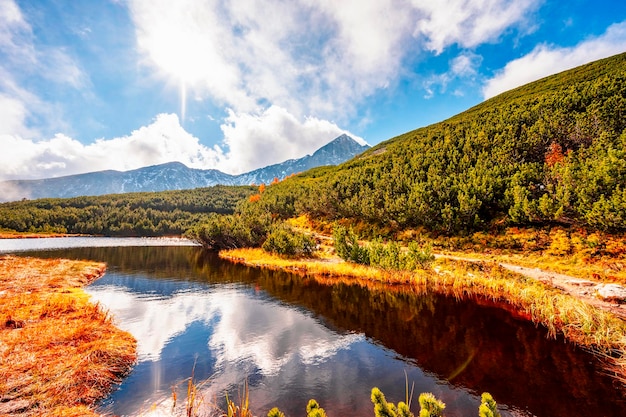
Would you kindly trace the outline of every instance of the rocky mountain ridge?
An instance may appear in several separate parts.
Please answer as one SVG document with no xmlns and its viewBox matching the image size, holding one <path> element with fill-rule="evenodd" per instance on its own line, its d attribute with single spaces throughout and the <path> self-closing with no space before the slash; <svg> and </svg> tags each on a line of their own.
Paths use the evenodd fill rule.
<svg viewBox="0 0 626 417">
<path fill-rule="evenodd" d="M 298 159 L 291 159 L 278 164 L 271 165 L 238 175 L 232 175 L 213 169 L 198 169 L 190 168 L 179 162 L 173 162 L 126 171 L 109 170 L 38 180 L 14 180 L 0 182 L 0 201 L 7 201 L 19 199 L 54 198 L 62 198 L 134 192 L 142 192 L 187 189 L 217 185 L 244 185 L 270 183 L 276 178 L 282 179 L 291 174 L 302 172 L 314 167 L 328 165 L 337 165 L 350 159 L 368 149 L 369 145 L 362 145 L 348 135 L 343 134 L 311 154 Z M 2 195 L 3 189 L 12 189 L 11 195 Z"/>
</svg>

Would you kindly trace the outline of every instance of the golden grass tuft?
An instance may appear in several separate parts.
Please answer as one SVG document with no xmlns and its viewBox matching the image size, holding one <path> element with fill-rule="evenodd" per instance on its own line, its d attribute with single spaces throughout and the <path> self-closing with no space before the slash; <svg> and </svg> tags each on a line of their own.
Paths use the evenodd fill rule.
<svg viewBox="0 0 626 417">
<path fill-rule="evenodd" d="M 101 276 L 105 268 L 104 264 L 84 261 L 54 260 L 1 256 L 0 261 L 0 415 L 32 416 L 37 415 L 79 416 L 97 415 L 92 409 L 96 401 L 105 397 L 116 383 L 127 374 L 136 360 L 136 342 L 132 336 L 116 327 L 107 313 L 99 305 L 90 303 L 88 295 L 80 288 Z"/>
</svg>

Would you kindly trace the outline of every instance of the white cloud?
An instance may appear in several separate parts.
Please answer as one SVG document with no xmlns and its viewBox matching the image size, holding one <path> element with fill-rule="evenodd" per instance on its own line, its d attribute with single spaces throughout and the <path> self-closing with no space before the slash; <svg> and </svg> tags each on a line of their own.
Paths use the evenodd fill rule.
<svg viewBox="0 0 626 417">
<path fill-rule="evenodd" d="M 531 30 L 526 21 L 530 13 L 538 7 L 542 0 L 447 0 L 443 1 L 421 0 L 411 0 L 412 4 L 421 12 L 421 17 L 416 21 L 414 34 L 424 36 L 426 40 L 426 46 L 432 51 L 440 53 L 448 46 L 456 44 L 464 48 L 473 48 L 483 43 L 495 41 L 507 30 L 516 26 L 526 31 Z"/>
<path fill-rule="evenodd" d="M 24 198 L 28 198 L 28 197 L 21 188 L 9 183 L 0 182 L 0 202 L 16 201 Z"/>
<path fill-rule="evenodd" d="M 424 0 L 293 0 L 242 0 L 235 2 L 216 0 L 130 0 L 126 3 L 135 27 L 137 46 L 145 66 L 151 68 L 181 91 L 183 120 L 187 89 L 199 100 L 210 99 L 217 104 L 231 109 L 222 125 L 224 142 L 210 149 L 184 130 L 174 115 L 158 115 L 153 123 L 120 138 L 98 140 L 86 145 L 68 136 L 61 105 L 44 100 L 31 90 L 17 68 L 25 68 L 26 75 L 48 80 L 57 85 L 85 91 L 91 88 L 90 79 L 67 48 L 39 44 L 32 29 L 13 0 L 0 0 L 0 50 L 7 58 L 0 67 L 0 144 L 12 143 L 13 149 L 0 155 L 3 177 L 8 178 L 31 178 L 56 176 L 103 169 L 124 170 L 176 160 L 196 168 L 215 168 L 232 173 L 239 173 L 313 152 L 344 131 L 337 126 L 354 117 L 362 100 L 382 89 L 390 88 L 405 70 L 404 65 L 423 52 L 421 48 L 437 53 L 454 44 L 466 49 L 494 40 L 511 28 L 524 28 L 525 19 L 541 0 L 448 0 L 435 2 Z M 443 89 L 453 77 L 472 77 L 476 67 L 476 58 L 470 53 L 462 53 L 451 65 L 450 72 L 431 82 L 430 87 L 438 83 Z M 64 132 L 42 140 L 43 132 Z"/>
<path fill-rule="evenodd" d="M 136 26 L 137 41 L 147 64 L 156 67 L 162 74 L 212 97 L 239 113 L 248 112 L 257 113 L 271 104 L 284 108 L 299 119 L 307 115 L 342 121 L 352 116 L 359 101 L 396 81 L 404 62 L 420 52 L 420 44 L 438 53 L 452 44 L 471 47 L 494 40 L 511 27 L 520 26 L 541 0 L 451 0 L 434 2 L 423 0 L 302 0 L 287 2 L 276 0 L 226 2 L 208 1 L 131 0 L 129 8 Z"/>
<path fill-rule="evenodd" d="M 0 127 L 3 133 L 11 134 L 15 133 L 20 134 L 27 134 L 27 129 L 24 128 L 25 124 L 24 122 L 28 114 L 24 103 L 23 102 L 8 95 L 0 93 Z"/>
<path fill-rule="evenodd" d="M 272 106 L 258 114 L 243 113 L 239 114 L 231 110 L 222 128 L 225 137 L 224 143 L 228 150 L 224 159 L 219 163 L 220 168 L 227 172 L 238 173 L 246 172 L 257 168 L 310 154 L 336 137 L 345 133 L 364 143 L 362 139 L 341 129 L 336 125 L 328 121 L 310 117 L 300 121 L 285 109 L 277 106 Z"/>
<path fill-rule="evenodd" d="M 65 51 L 59 48 L 54 48 L 46 51 L 39 56 L 39 66 L 41 75 L 53 82 L 71 87 L 78 90 L 82 90 L 89 86 L 89 78 L 76 61 Z"/>
<path fill-rule="evenodd" d="M 468 52 L 461 54 L 452 60 L 450 67 L 451 67 L 451 72 L 454 76 L 463 77 L 470 77 L 476 75 L 478 66 L 482 63 L 482 57 L 473 53 Z"/>
<path fill-rule="evenodd" d="M 508 90 L 553 74 L 599 59 L 626 51 L 626 21 L 609 27 L 604 34 L 598 37 L 588 39 L 571 48 L 567 48 L 545 45 L 538 45 L 529 54 L 510 62 L 492 78 L 487 80 L 483 88 L 483 94 L 485 98 L 489 98 Z"/>
<path fill-rule="evenodd" d="M 32 34 L 31 27 L 25 20 L 17 4 L 12 0 L 0 0 L 0 50 L 5 56 L 4 61 L 20 60 L 23 61 L 34 61 L 34 49 L 30 41 Z"/>
<path fill-rule="evenodd" d="M 482 61 L 482 57 L 471 52 L 466 52 L 459 55 L 449 62 L 449 70 L 444 73 L 431 76 L 426 79 L 423 83 L 426 93 L 425 98 L 430 99 L 435 95 L 435 88 L 445 92 L 449 84 L 455 80 L 460 79 L 473 79 L 477 74 L 477 70 Z M 453 93 L 459 96 L 463 95 L 462 91 L 457 90 Z"/>
<path fill-rule="evenodd" d="M 100 139 L 91 144 L 86 145 L 63 134 L 58 134 L 47 140 L 35 141 L 15 135 L 0 135 L 0 141 L 5 151 L 0 154 L 0 164 L 3 168 L 2 174 L 7 178 L 18 179 L 42 178 L 108 169 L 127 170 L 149 165 L 175 161 L 179 161 L 191 166 L 215 164 L 220 156 L 218 151 L 201 145 L 198 140 L 182 128 L 176 115 L 161 114 L 149 125 L 136 130 L 127 136 L 111 139 Z"/>
<path fill-rule="evenodd" d="M 535 7 L 538 0 L 481 0 L 433 2 L 412 0 L 300 0 L 289 2 L 277 0 L 245 0 L 234 2 L 184 0 L 177 2 L 166 0 L 130 0 L 128 5 L 136 30 L 137 43 L 146 65 L 182 90 L 181 113 L 184 119 L 186 89 L 193 89 L 194 95 L 202 99 L 208 97 L 230 109 L 222 127 L 224 135 L 223 148 L 208 158 L 216 163 L 214 167 L 230 173 L 239 173 L 310 153 L 343 132 L 332 120 L 342 123 L 354 116 L 359 103 L 377 90 L 387 88 L 395 82 L 403 70 L 403 63 L 419 53 L 420 44 L 437 52 L 453 44 L 470 47 L 495 39 L 511 26 L 520 25 L 528 11 Z M 479 62 L 476 56 L 468 52 L 460 55 L 451 65 L 451 72 L 432 82 L 445 86 L 451 78 L 472 76 Z"/>
<path fill-rule="evenodd" d="M 65 127 L 62 111 L 57 103 L 47 102 L 28 86 L 31 77 L 44 79 L 48 82 L 65 87 L 84 90 L 90 85 L 89 77 L 85 74 L 76 61 L 65 49 L 46 45 L 37 45 L 30 25 L 26 20 L 17 4 L 12 0 L 0 0 L 0 122 L 0 134 L 18 135 L 32 137 L 39 135 L 41 130 L 52 131 Z"/>
</svg>

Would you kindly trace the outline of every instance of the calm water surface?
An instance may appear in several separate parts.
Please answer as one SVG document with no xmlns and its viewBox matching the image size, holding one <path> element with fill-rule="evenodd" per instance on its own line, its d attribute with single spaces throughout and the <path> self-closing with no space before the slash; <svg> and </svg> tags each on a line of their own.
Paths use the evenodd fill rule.
<svg viewBox="0 0 626 417">
<path fill-rule="evenodd" d="M 405 372 L 415 385 L 415 393 L 432 392 L 446 403 L 445 416 L 477 416 L 480 392 L 489 391 L 499 403 L 504 416 L 626 416 L 626 388 L 603 375 L 595 358 L 560 340 L 548 340 L 545 330 L 520 320 L 509 313 L 481 300 L 458 300 L 431 294 L 423 295 L 410 288 L 364 288 L 354 284 L 323 285 L 310 279 L 279 272 L 261 270 L 224 262 L 194 246 L 147 246 L 128 240 L 113 246 L 106 242 L 93 240 L 89 246 L 28 252 L 29 255 L 97 260 L 108 262 L 107 274 L 87 288 L 92 297 L 110 309 L 120 326 L 138 338 L 139 362 L 130 375 L 102 405 L 100 411 L 117 415 L 171 415 L 172 390 L 178 390 L 179 403 L 184 396 L 186 380 L 193 372 L 206 401 L 224 409 L 225 392 L 236 401 L 246 379 L 250 388 L 250 402 L 255 415 L 265 415 L 270 408 L 277 405 L 289 416 L 302 416 L 308 400 L 315 397 L 330 416 L 374 416 L 369 396 L 372 387 L 377 386 L 394 402 L 404 400 Z M 8 246 L 0 239 L 0 252 L 17 252 Z M 415 398 L 412 409 L 417 415 L 419 407 Z M 63 245 L 58 238 L 55 247 Z"/>
</svg>

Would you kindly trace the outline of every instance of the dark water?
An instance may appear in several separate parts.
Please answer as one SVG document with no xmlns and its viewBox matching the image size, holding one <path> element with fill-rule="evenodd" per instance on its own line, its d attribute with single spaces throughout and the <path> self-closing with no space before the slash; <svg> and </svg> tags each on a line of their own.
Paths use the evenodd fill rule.
<svg viewBox="0 0 626 417">
<path fill-rule="evenodd" d="M 374 416 L 370 398 L 371 387 L 378 386 L 392 402 L 404 400 L 405 371 L 416 389 L 412 409 L 418 415 L 417 394 L 430 391 L 446 403 L 445 416 L 477 416 L 480 392 L 489 391 L 499 403 L 504 416 L 626 416 L 626 388 L 604 375 L 594 357 L 560 340 L 549 339 L 543 329 L 518 319 L 508 312 L 479 300 L 459 300 L 431 294 L 419 294 L 410 288 L 364 288 L 354 284 L 323 285 L 310 279 L 284 273 L 255 269 L 224 262 L 193 247 L 94 247 L 36 252 L 37 256 L 89 259 L 108 262 L 107 274 L 88 288 L 93 297 L 112 310 L 121 327 L 133 333 L 139 341 L 139 363 L 117 391 L 102 404 L 101 411 L 118 415 L 170 415 L 173 388 L 178 390 L 179 405 L 184 397 L 186 380 L 192 373 L 201 384 L 204 401 L 223 408 L 226 391 L 236 402 L 247 379 L 251 406 L 255 415 L 265 415 L 270 408 L 277 405 L 289 416 L 303 416 L 308 399 L 315 397 L 330 416 Z"/>
</svg>

